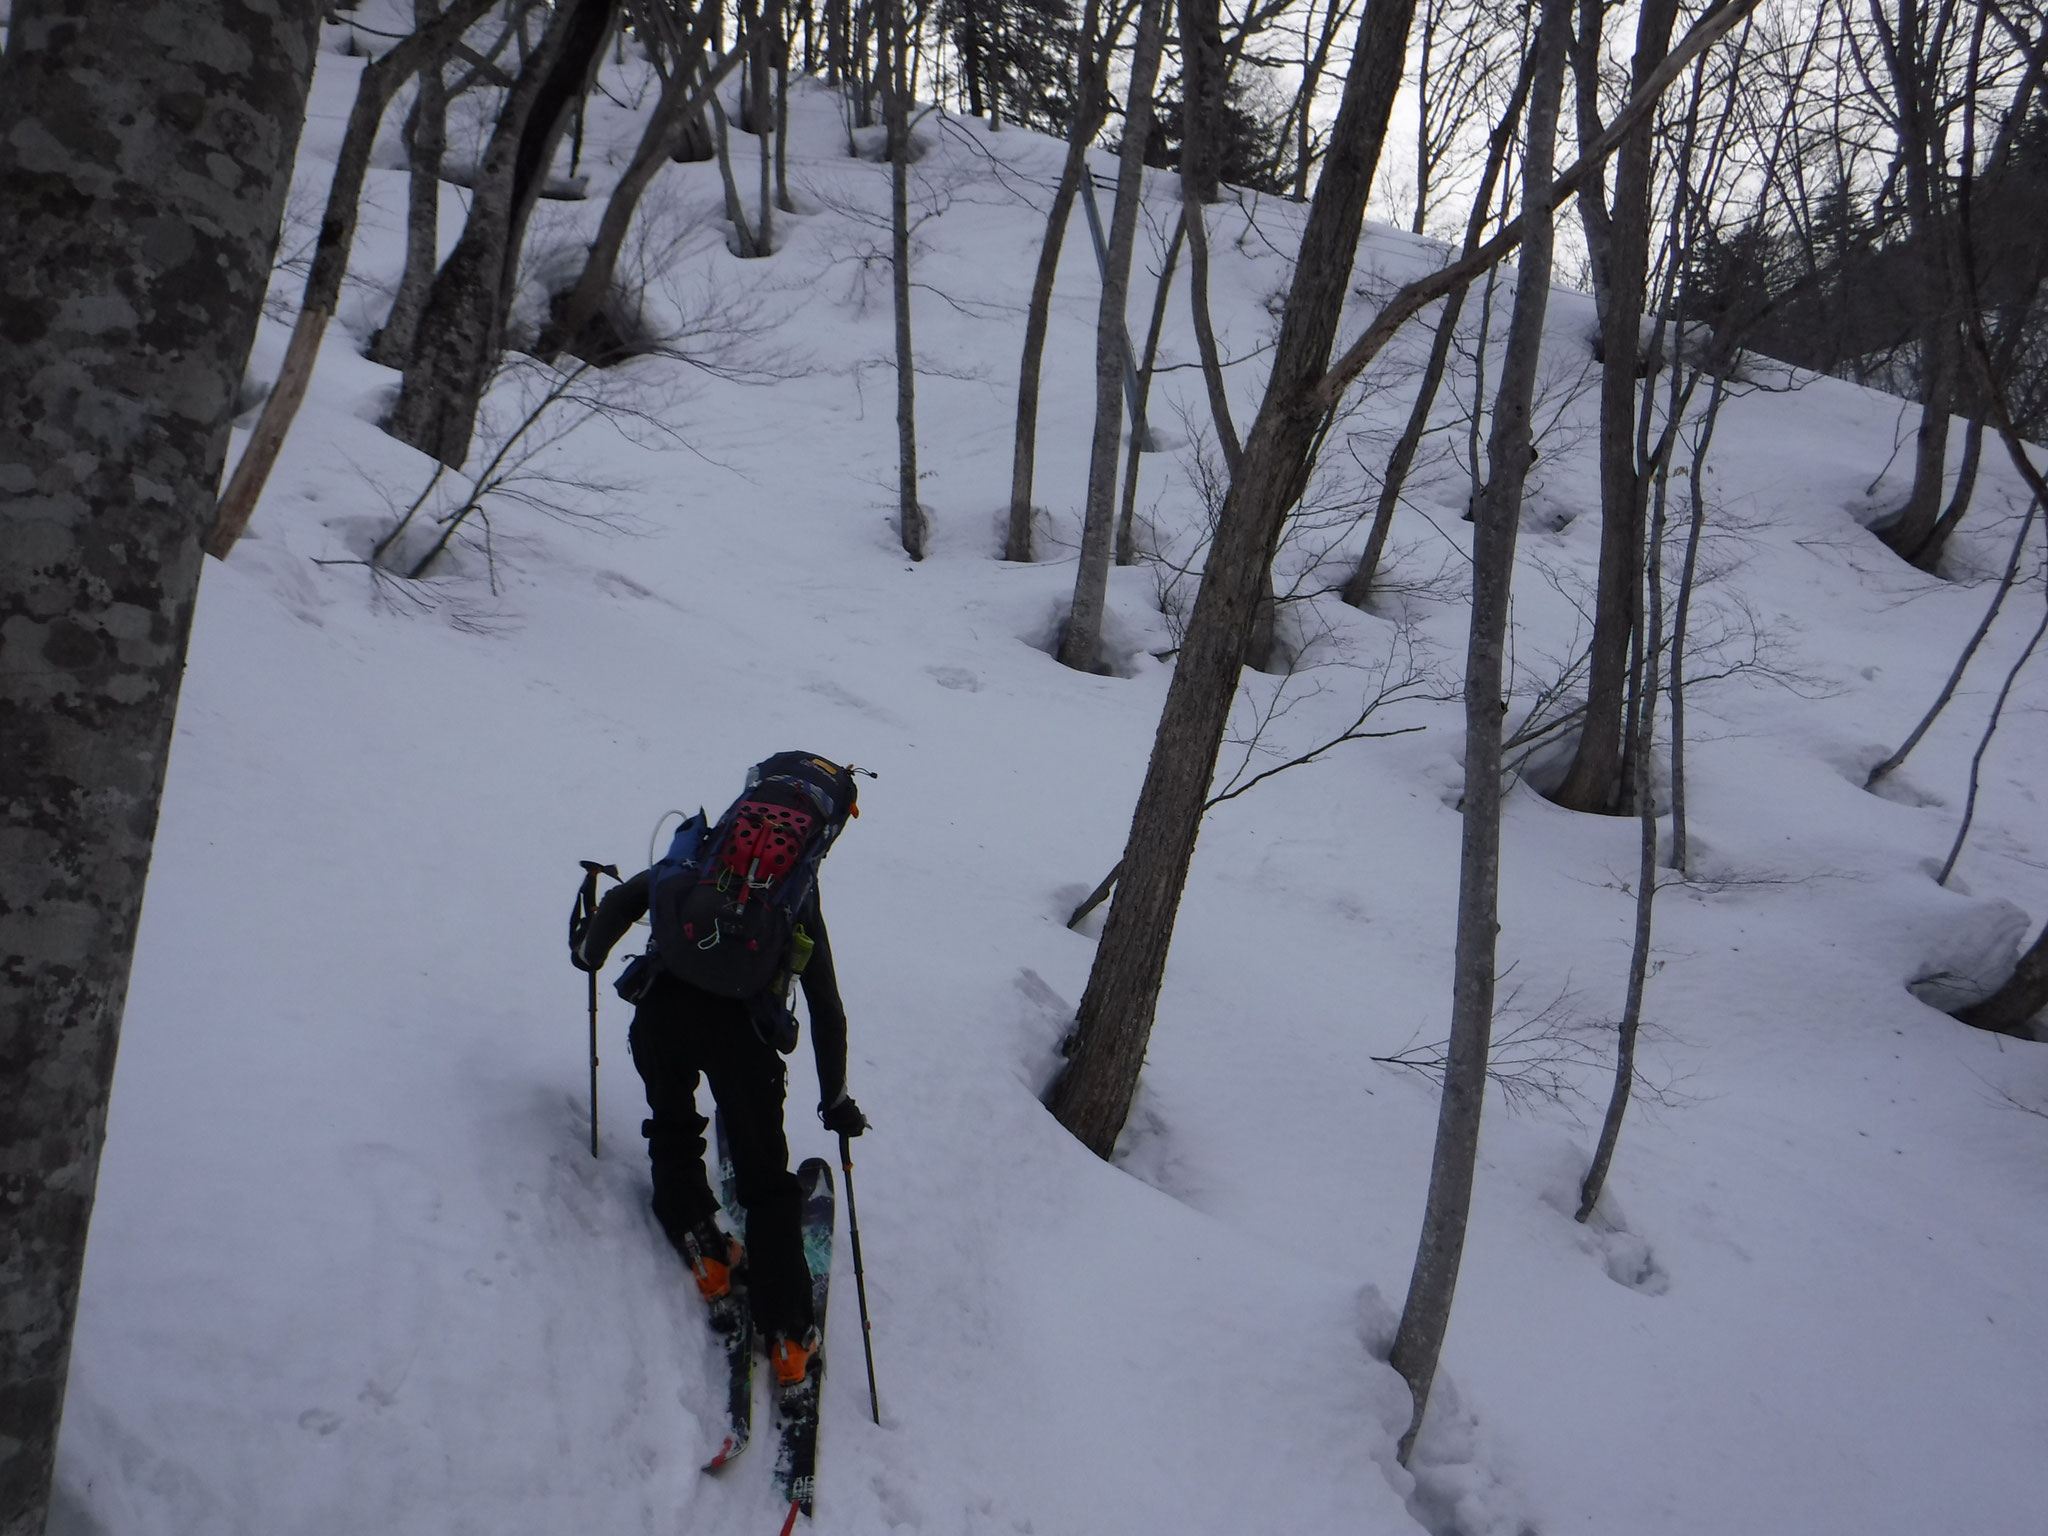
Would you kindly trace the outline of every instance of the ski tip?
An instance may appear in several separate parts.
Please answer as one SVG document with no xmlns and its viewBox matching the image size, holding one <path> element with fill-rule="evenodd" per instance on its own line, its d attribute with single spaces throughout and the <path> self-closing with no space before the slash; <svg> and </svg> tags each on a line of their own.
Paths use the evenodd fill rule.
<svg viewBox="0 0 2048 1536">
<path fill-rule="evenodd" d="M 729 1434 L 716 1454 L 704 1464 L 704 1470 L 710 1472 L 719 1470 L 735 1458 L 745 1447 L 745 1442 Z"/>
<path fill-rule="evenodd" d="M 780 1536 L 790 1536 L 801 1511 L 800 1501 L 792 1500 L 780 1531 Z"/>
</svg>

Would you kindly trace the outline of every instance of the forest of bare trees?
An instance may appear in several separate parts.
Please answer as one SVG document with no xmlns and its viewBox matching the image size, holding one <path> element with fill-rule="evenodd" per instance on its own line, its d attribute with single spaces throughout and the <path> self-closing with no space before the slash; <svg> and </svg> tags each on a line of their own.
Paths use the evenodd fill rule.
<svg viewBox="0 0 2048 1536">
<path fill-rule="evenodd" d="M 1615 1082 L 1579 1217 L 1594 1211 L 1625 1122 L 1658 886 L 1686 878 L 1684 761 L 1707 466 L 1719 407 L 1761 357 L 1889 390 L 1911 416 L 1912 488 L 1874 527 L 1892 557 L 1939 576 L 1987 454 L 2005 455 L 2036 498 L 1985 616 L 2035 575 L 2048 486 L 2026 452 L 2048 421 L 2048 12 L 2025 0 L 1176 0 L 480 0 L 414 0 L 410 34 L 360 28 L 363 68 L 280 374 L 222 490 L 227 429 L 271 265 L 318 22 L 347 23 L 350 6 L 272 5 L 246 70 L 212 69 L 257 13 L 219 0 L 173 6 L 186 49 L 165 53 L 92 7 L 16 0 L 0 77 L 0 206 L 38 211 L 0 222 L 0 300 L 12 315 L 88 312 L 65 295 L 191 288 L 181 303 L 91 338 L 105 375 L 57 385 L 48 360 L 80 340 L 62 327 L 0 326 L 0 618 L 35 627 L 53 669 L 0 673 L 9 742 L 0 778 L 21 853 L 0 867 L 0 973 L 5 1055 L 21 1085 L 0 1166 L 11 1200 L 0 1369 L 0 1534 L 41 1531 L 99 1134 L 201 549 L 225 559 L 261 502 L 337 310 L 373 144 L 398 113 L 412 180 L 404 274 L 367 349 L 398 377 L 384 431 L 479 485 L 480 410 L 515 351 L 574 379 L 691 343 L 649 333 L 623 252 L 664 166 L 716 159 L 733 254 L 772 263 L 791 198 L 784 147 L 793 80 L 838 92 L 848 152 L 889 161 L 898 531 L 905 553 L 923 559 L 933 514 L 919 499 L 912 163 L 927 115 L 964 114 L 1065 140 L 1030 292 L 1017 294 L 1011 488 L 992 559 L 1044 558 L 1039 389 L 1062 244 L 1105 151 L 1100 269 L 1087 466 L 1073 594 L 1055 648 L 1066 667 L 1104 671 L 1103 610 L 1112 568 L 1141 556 L 1131 529 L 1153 364 L 1168 307 L 1186 305 L 1220 477 L 1214 520 L 1125 847 L 1092 970 L 1047 1106 L 1087 1147 L 1109 1157 L 1129 1117 L 1168 963 L 1177 913 L 1242 674 L 1284 653 L 1275 565 L 1297 514 L 1329 481 L 1350 400 L 1410 348 L 1408 428 L 1365 466 L 1337 587 L 1354 607 L 1378 602 L 1419 447 L 1456 410 L 1471 442 L 1470 646 L 1464 665 L 1464 843 L 1438 1141 L 1420 1247 L 1393 1357 L 1422 1415 L 1450 1317 L 1489 1069 L 1501 788 L 1520 771 L 1562 808 L 1641 823 L 1635 950 L 1616 977 Z M 1503 661 L 1525 478 L 1546 450 L 1535 357 L 1554 280 L 1589 287 L 1599 324 L 1584 340 L 1597 409 L 1599 568 L 1581 651 L 1539 689 L 1519 685 Z M 536 208 L 580 149 L 584 105 L 606 63 L 631 51 L 653 70 L 641 137 L 535 335 L 513 324 L 521 257 Z M 1247 190 L 1305 205 L 1269 353 L 1227 375 L 1210 315 L 1213 210 Z M 67 203 L 13 125 L 61 119 L 76 60 L 133 113 L 81 156 Z M 198 254 L 171 257 L 146 230 L 183 207 L 209 132 L 228 141 L 249 193 Z M 1438 267 L 1390 290 L 1346 333 L 1366 215 L 1437 241 Z M 1965 1022 L 2021 1036 L 2048 1001 L 2048 936 L 1998 992 L 1959 1011 Z M 56 387 L 142 405 L 98 414 L 88 476 L 68 445 L 24 429 Z M 1151 290 L 1136 255 L 1145 168 L 1176 171 L 1181 209 Z M 149 645 L 115 647 L 94 552 L 119 543 Z M 448 155 L 450 106 L 481 104 L 487 131 L 472 162 Z M 459 174 L 469 193 L 462 230 L 438 261 L 438 187 Z M 165 489 L 143 504 L 112 489 L 144 473 Z M 1928 716 L 1949 704 L 1977 641 Z M 1928 720 L 1870 778 L 1895 770 Z"/>
</svg>

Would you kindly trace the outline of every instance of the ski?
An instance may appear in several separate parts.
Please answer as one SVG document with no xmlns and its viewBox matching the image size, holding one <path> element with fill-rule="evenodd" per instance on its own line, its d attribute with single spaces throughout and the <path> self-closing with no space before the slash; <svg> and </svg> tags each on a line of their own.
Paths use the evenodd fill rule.
<svg viewBox="0 0 2048 1536">
<path fill-rule="evenodd" d="M 774 1473 L 774 1487 L 790 1503 L 781 1536 L 789 1536 L 799 1514 L 808 1517 L 813 1513 L 817 1441 L 822 1378 L 825 1361 L 824 1341 L 835 1212 L 834 1187 L 830 1166 L 822 1159 L 810 1158 L 798 1170 L 802 1201 L 803 1248 L 812 1283 L 813 1309 L 821 1343 L 803 1380 L 787 1387 L 778 1386 L 779 1444 Z"/>
<path fill-rule="evenodd" d="M 725 1352 L 728 1376 L 727 1425 L 724 1441 L 704 1468 L 713 1472 L 730 1463 L 746 1449 L 751 1436 L 755 1339 L 747 1289 L 742 1277 L 738 1277 L 727 1296 L 710 1305 L 710 1322 Z M 717 1153 L 719 1161 L 721 1201 L 729 1221 L 737 1232 L 745 1233 L 745 1214 L 737 1199 L 736 1178 L 722 1117 L 714 1114 Z"/>
</svg>

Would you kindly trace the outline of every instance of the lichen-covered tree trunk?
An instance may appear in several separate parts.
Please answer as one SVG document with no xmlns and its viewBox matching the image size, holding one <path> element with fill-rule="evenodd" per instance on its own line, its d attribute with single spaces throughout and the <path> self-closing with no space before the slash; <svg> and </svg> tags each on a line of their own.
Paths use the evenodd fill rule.
<svg viewBox="0 0 2048 1536">
<path fill-rule="evenodd" d="M 1069 1062 L 1050 1092 L 1048 1106 L 1063 1125 L 1100 1156 L 1109 1157 L 1129 1112 L 1149 1037 L 1178 907 L 1250 634 L 1286 514 L 1300 498 L 1310 472 L 1312 449 L 1327 408 L 1319 393 L 1354 267 L 1364 208 L 1402 72 L 1414 0 L 1378 0 L 1366 10 L 1320 180 L 1311 204 L 1280 329 L 1268 388 L 1225 502 L 1166 701 L 1125 849 L 1116 891 L 1069 1045 Z"/>
<path fill-rule="evenodd" d="M 37 1536 L 43 1531 L 79 1280 L 119 1028 L 202 556 L 241 376 L 270 275 L 318 34 L 313 0 L 164 0 L 115 6 L 96 0 L 14 0 L 9 47 L 0 62 L 0 583 L 0 796 L 8 830 L 0 851 L 0 1191 L 0 1533 Z"/>
<path fill-rule="evenodd" d="M 387 430 L 394 436 L 457 469 L 467 457 L 478 406 L 503 345 L 504 327 L 523 233 L 573 106 L 597 61 L 617 0 L 573 0 L 559 9 L 507 95 L 474 181 L 470 212 L 462 235 L 436 277 L 420 320 L 415 345 Z"/>
<path fill-rule="evenodd" d="M 1496 984 L 1504 665 L 1516 534 L 1533 439 L 1531 421 L 1536 375 L 1551 279 L 1554 143 L 1571 0 L 1545 0 L 1536 43 L 1540 58 L 1531 93 L 1524 161 L 1524 217 L 1528 230 L 1519 261 L 1515 303 L 1489 440 L 1489 478 L 1475 512 L 1471 609 L 1464 695 L 1466 729 L 1460 872 L 1449 1046 L 1422 1231 L 1390 1362 L 1411 1388 L 1413 1414 L 1398 1449 L 1405 1465 L 1427 1408 L 1460 1270 L 1477 1158 Z"/>
</svg>

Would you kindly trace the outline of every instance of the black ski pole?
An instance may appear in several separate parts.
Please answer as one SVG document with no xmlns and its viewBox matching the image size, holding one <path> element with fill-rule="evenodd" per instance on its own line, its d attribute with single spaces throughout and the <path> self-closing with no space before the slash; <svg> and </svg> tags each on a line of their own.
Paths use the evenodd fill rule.
<svg viewBox="0 0 2048 1536">
<path fill-rule="evenodd" d="M 871 1407 L 874 1423 L 880 1424 L 879 1405 L 871 1341 L 872 1330 L 864 1284 L 864 1271 L 852 1174 L 849 1136 L 843 1132 L 839 1136 L 843 1172 L 846 1184 L 851 1245 L 854 1262 L 857 1292 L 863 1331 L 863 1344 L 870 1390 Z"/>
<path fill-rule="evenodd" d="M 598 978 L 595 971 L 587 972 L 588 988 L 589 1049 L 591 1124 L 590 1151 L 594 1158 L 599 1157 L 598 1118 Z M 609 874 L 616 882 L 620 877 L 614 866 L 583 859 L 580 863 L 586 874 L 578 896 L 577 911 L 579 922 L 587 923 L 594 914 L 597 904 L 597 877 L 599 873 Z"/>
</svg>

